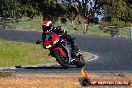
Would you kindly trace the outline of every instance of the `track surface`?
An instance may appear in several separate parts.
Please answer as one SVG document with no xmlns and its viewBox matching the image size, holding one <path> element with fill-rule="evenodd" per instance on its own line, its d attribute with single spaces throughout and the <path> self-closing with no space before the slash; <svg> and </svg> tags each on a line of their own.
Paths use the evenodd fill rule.
<svg viewBox="0 0 132 88">
<path fill-rule="evenodd" d="M 97 59 L 86 63 L 85 69 L 87 70 L 94 71 L 108 72 L 107 71 L 113 72 L 117 71 L 122 72 L 126 71 L 128 72 L 132 72 L 132 39 L 115 38 L 107 37 L 88 36 L 82 35 L 72 35 L 76 37 L 76 39 L 75 41 L 78 45 L 82 51 L 87 51 L 95 54 L 99 56 L 99 58 Z M 23 31 L 5 30 L 0 30 L 0 39 L 1 39 L 24 42 L 35 43 L 35 41 L 41 39 L 41 33 L 37 32 L 29 32 Z M 67 70 L 63 69 L 60 68 L 62 67 L 56 66 L 50 66 L 48 67 L 30 67 L 18 69 L 17 69 L 11 71 L 28 71 L 35 72 L 33 71 L 44 72 L 74 72 L 72 71 L 77 72 L 81 70 L 74 67 L 71 67 L 71 68 Z"/>
</svg>

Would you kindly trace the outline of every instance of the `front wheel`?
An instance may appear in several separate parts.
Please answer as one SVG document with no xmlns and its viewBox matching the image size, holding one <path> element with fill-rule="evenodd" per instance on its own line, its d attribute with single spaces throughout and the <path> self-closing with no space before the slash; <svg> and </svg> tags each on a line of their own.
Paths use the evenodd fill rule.
<svg viewBox="0 0 132 88">
<path fill-rule="evenodd" d="M 74 64 L 79 68 L 80 68 L 84 67 L 85 63 L 84 58 L 81 54 L 78 56 L 79 60 Z"/>
<path fill-rule="evenodd" d="M 67 57 L 61 56 L 59 50 L 54 50 L 54 55 L 56 59 L 56 60 L 64 69 L 68 69 L 69 65 L 69 61 Z M 67 56 L 67 55 L 66 54 L 66 56 Z"/>
</svg>

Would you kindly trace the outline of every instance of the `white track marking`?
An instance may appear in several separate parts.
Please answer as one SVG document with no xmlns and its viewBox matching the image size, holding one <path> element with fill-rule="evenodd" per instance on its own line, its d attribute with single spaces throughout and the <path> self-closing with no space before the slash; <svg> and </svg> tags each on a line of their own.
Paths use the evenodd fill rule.
<svg viewBox="0 0 132 88">
<path fill-rule="evenodd" d="M 85 61 L 86 62 L 87 62 L 90 61 L 88 62 L 95 60 L 99 58 L 100 57 L 94 54 L 92 54 L 92 58 Z"/>
</svg>

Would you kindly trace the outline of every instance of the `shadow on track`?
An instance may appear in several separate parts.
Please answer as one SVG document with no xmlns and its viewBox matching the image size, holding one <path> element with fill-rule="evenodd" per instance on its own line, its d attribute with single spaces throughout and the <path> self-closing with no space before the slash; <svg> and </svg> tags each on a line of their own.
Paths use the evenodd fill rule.
<svg viewBox="0 0 132 88">
<path fill-rule="evenodd" d="M 63 69 L 63 70 L 65 69 L 58 65 L 54 65 L 52 66 L 25 66 L 23 67 L 19 66 L 15 66 L 17 70 L 18 69 Z M 67 69 L 80 69 L 74 66 L 71 66 Z"/>
<path fill-rule="evenodd" d="M 24 67 L 19 66 L 15 66 L 15 68 L 13 68 L 1 70 L 0 71 L 8 72 L 19 73 L 76 73 L 77 74 L 81 72 L 81 69 L 74 66 L 70 66 L 68 69 L 64 69 L 60 66 L 58 65 L 54 65 L 56 66 L 38 66 L 34 67 L 30 66 L 22 66 Z"/>
</svg>

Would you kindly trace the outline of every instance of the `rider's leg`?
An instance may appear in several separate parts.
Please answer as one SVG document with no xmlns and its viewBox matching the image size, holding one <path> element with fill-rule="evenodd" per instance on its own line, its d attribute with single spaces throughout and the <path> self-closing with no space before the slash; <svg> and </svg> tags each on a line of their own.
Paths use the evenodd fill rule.
<svg viewBox="0 0 132 88">
<path fill-rule="evenodd" d="M 72 37 L 73 36 L 67 35 L 67 38 L 69 42 L 71 45 L 72 49 L 76 48 L 74 47 L 75 45 L 74 41 Z"/>
</svg>

